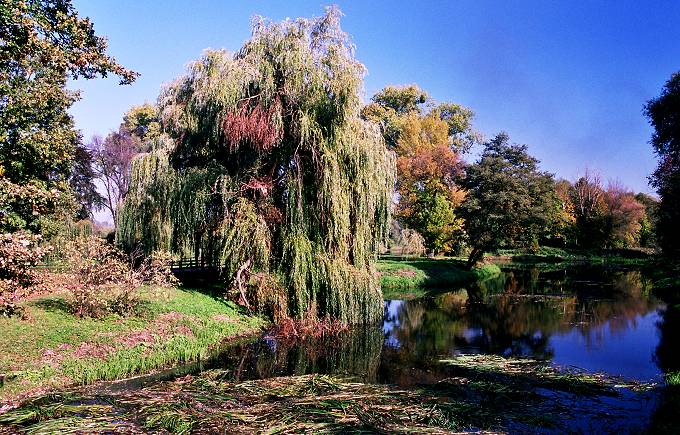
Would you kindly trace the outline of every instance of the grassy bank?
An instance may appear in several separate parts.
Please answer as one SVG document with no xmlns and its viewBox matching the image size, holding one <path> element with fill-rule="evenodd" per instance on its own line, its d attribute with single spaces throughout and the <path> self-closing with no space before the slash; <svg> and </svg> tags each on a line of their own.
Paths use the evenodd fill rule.
<svg viewBox="0 0 680 435">
<path fill-rule="evenodd" d="M 511 261 L 519 264 L 523 263 L 532 264 L 538 263 L 551 264 L 577 264 L 600 265 L 643 266 L 651 264 L 655 258 L 652 251 L 639 249 L 606 249 L 594 250 L 542 247 L 536 249 L 513 249 L 499 250 L 491 254 L 487 258 L 493 261 Z"/>
<path fill-rule="evenodd" d="M 487 278 L 500 273 L 500 269 L 495 264 L 486 264 L 470 271 L 464 268 L 464 260 L 456 259 L 402 258 L 395 257 L 380 259 L 377 264 L 377 270 L 380 276 L 381 286 L 384 294 L 389 295 L 395 291 L 408 289 L 413 290 L 417 293 L 421 293 L 427 288 L 443 288 L 463 285 L 469 282 Z"/>
<path fill-rule="evenodd" d="M 508 359 L 476 355 L 440 363 L 450 369 L 447 377 L 411 388 L 364 383 L 352 378 L 324 375 L 290 376 L 244 382 L 234 378 L 234 370 L 212 370 L 193 376 L 187 376 L 122 393 L 72 392 L 32 399 L 19 408 L 0 415 L 0 427 L 31 432 L 59 432 L 66 429 L 103 432 L 108 431 L 131 433 L 158 431 L 183 434 L 220 432 L 235 433 L 439 433 L 486 430 L 517 433 L 577 429 L 582 422 L 592 428 L 626 428 L 631 422 L 618 422 L 616 398 L 624 391 L 637 397 L 631 400 L 644 401 L 645 386 L 628 387 L 606 377 L 559 371 L 537 361 Z"/>
<path fill-rule="evenodd" d="M 141 304 L 135 315 L 125 318 L 114 315 L 101 319 L 79 318 L 71 314 L 64 295 L 53 295 L 25 302 L 26 319 L 0 317 L 0 401 L 4 402 L 20 397 L 74 384 L 87 384 L 95 381 L 119 379 L 207 356 L 213 348 L 227 338 L 256 332 L 264 323 L 261 319 L 242 315 L 235 304 L 191 289 L 170 288 L 166 289 L 144 287 L 138 290 Z"/>
</svg>

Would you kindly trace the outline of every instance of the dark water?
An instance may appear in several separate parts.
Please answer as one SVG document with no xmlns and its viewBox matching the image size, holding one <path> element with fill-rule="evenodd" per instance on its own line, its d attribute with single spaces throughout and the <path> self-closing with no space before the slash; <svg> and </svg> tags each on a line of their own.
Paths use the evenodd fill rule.
<svg viewBox="0 0 680 435">
<path fill-rule="evenodd" d="M 247 379 L 295 374 L 322 373 L 358 375 L 368 382 L 390 383 L 408 385 L 437 381 L 436 361 L 462 354 L 491 354 L 516 357 L 531 357 L 564 367 L 572 367 L 645 382 L 662 382 L 663 367 L 678 365 L 671 361 L 663 361 L 664 355 L 674 355 L 662 338 L 665 304 L 651 294 L 651 283 L 639 271 L 612 271 L 596 269 L 573 269 L 551 272 L 507 270 L 497 278 L 470 286 L 414 300 L 390 300 L 385 302 L 385 319 L 382 325 L 353 331 L 343 336 L 312 343 L 289 343 L 266 337 L 255 342 L 236 346 L 221 357 L 221 365 L 228 367 L 235 365 L 239 371 L 238 376 Z"/>
</svg>

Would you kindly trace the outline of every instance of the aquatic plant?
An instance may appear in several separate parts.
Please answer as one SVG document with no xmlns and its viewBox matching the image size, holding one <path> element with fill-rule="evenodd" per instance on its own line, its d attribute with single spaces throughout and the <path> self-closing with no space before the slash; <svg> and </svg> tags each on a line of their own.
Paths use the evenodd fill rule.
<svg viewBox="0 0 680 435">
<path fill-rule="evenodd" d="M 262 304 L 248 295 L 249 278 L 255 273 L 267 273 L 278 279 L 285 292 L 285 312 L 296 319 L 309 315 L 337 319 L 344 323 L 372 322 L 382 317 L 382 298 L 373 265 L 378 246 L 386 236 L 395 177 L 395 157 L 386 147 L 377 126 L 360 118 L 363 67 L 354 57 L 353 46 L 339 25 L 340 11 L 331 7 L 321 18 L 289 20 L 277 24 L 256 18 L 251 39 L 233 56 L 223 51 L 208 51 L 188 68 L 187 73 L 163 90 L 159 102 L 167 138 L 158 140 L 153 151 L 137 158 L 133 163 L 130 190 L 119 216 L 117 237 L 120 244 L 130 249 L 141 245 L 147 253 L 160 249 L 195 259 L 201 264 L 218 268 L 244 305 L 258 307 Z"/>
</svg>

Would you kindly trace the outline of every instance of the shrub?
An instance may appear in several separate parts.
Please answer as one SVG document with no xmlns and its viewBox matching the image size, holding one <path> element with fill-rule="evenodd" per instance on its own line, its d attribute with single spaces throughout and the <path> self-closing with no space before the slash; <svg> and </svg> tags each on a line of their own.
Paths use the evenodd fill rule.
<svg viewBox="0 0 680 435">
<path fill-rule="evenodd" d="M 425 253 L 426 249 L 425 245 L 425 241 L 422 235 L 416 231 L 411 229 L 403 229 L 401 235 L 403 249 L 402 252 L 403 255 L 417 256 L 421 256 Z"/>
<path fill-rule="evenodd" d="M 73 312 L 78 316 L 98 318 L 113 313 L 125 316 L 132 314 L 138 304 L 136 289 L 145 283 L 155 286 L 167 287 L 176 284 L 177 280 L 170 271 L 172 255 L 159 251 L 147 258 L 142 258 L 135 252 L 128 255 L 102 238 L 94 236 L 84 236 L 76 238 L 67 244 L 64 251 L 68 264 L 68 268 L 74 276 L 72 283 L 66 285 L 71 297 L 70 301 Z"/>
<path fill-rule="evenodd" d="M 40 286 L 40 276 L 32 269 L 50 249 L 38 246 L 41 237 L 20 232 L 19 233 L 5 234 L 0 234 L 0 316 L 10 316 L 19 311 L 18 302 L 33 292 L 38 290 Z"/>
<path fill-rule="evenodd" d="M 144 282 L 154 286 L 165 287 L 176 285 L 178 280 L 171 271 L 171 266 L 175 256 L 169 252 L 161 251 L 155 251 L 151 256 L 144 259 L 138 268 L 140 275 L 140 279 Z"/>
<path fill-rule="evenodd" d="M 64 251 L 69 270 L 74 274 L 74 280 L 65 286 L 70 294 L 70 304 L 73 311 L 77 316 L 98 318 L 110 313 L 116 313 L 122 315 L 128 315 L 134 311 L 137 301 L 135 290 L 142 282 L 140 273 L 132 268 L 129 260 L 125 254 L 99 237 L 90 236 L 76 238 L 65 246 Z"/>
</svg>

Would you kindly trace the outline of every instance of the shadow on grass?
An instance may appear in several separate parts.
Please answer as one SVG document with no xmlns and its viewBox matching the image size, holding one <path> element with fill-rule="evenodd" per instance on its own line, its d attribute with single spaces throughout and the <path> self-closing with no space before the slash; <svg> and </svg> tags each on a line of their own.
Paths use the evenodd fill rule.
<svg viewBox="0 0 680 435">
<path fill-rule="evenodd" d="M 43 298 L 39 299 L 29 302 L 29 305 L 39 308 L 47 312 L 55 313 L 60 314 L 72 314 L 73 312 L 70 306 L 66 300 L 62 298 L 54 297 L 50 297 L 48 298 Z"/>
<path fill-rule="evenodd" d="M 178 288 L 184 292 L 191 294 L 198 294 L 206 296 L 218 303 L 226 309 L 234 312 L 234 313 L 244 317 L 256 315 L 253 311 L 249 311 L 246 307 L 240 305 L 235 302 L 236 295 L 229 292 L 222 283 L 214 283 L 196 287 L 183 282 Z"/>
<path fill-rule="evenodd" d="M 418 287 L 425 288 L 447 288 L 463 285 L 477 278 L 473 272 L 466 270 L 463 260 L 451 259 L 409 258 L 403 257 L 387 256 L 382 257 L 377 267 L 383 289 L 394 288 L 405 289 Z"/>
<path fill-rule="evenodd" d="M 231 309 L 244 316 L 253 314 L 244 307 L 237 304 L 231 299 L 228 291 L 223 280 L 215 269 L 187 269 L 174 271 L 175 275 L 180 281 L 180 289 L 186 292 L 193 292 L 202 294 L 208 296 L 221 303 L 227 308 Z"/>
</svg>

